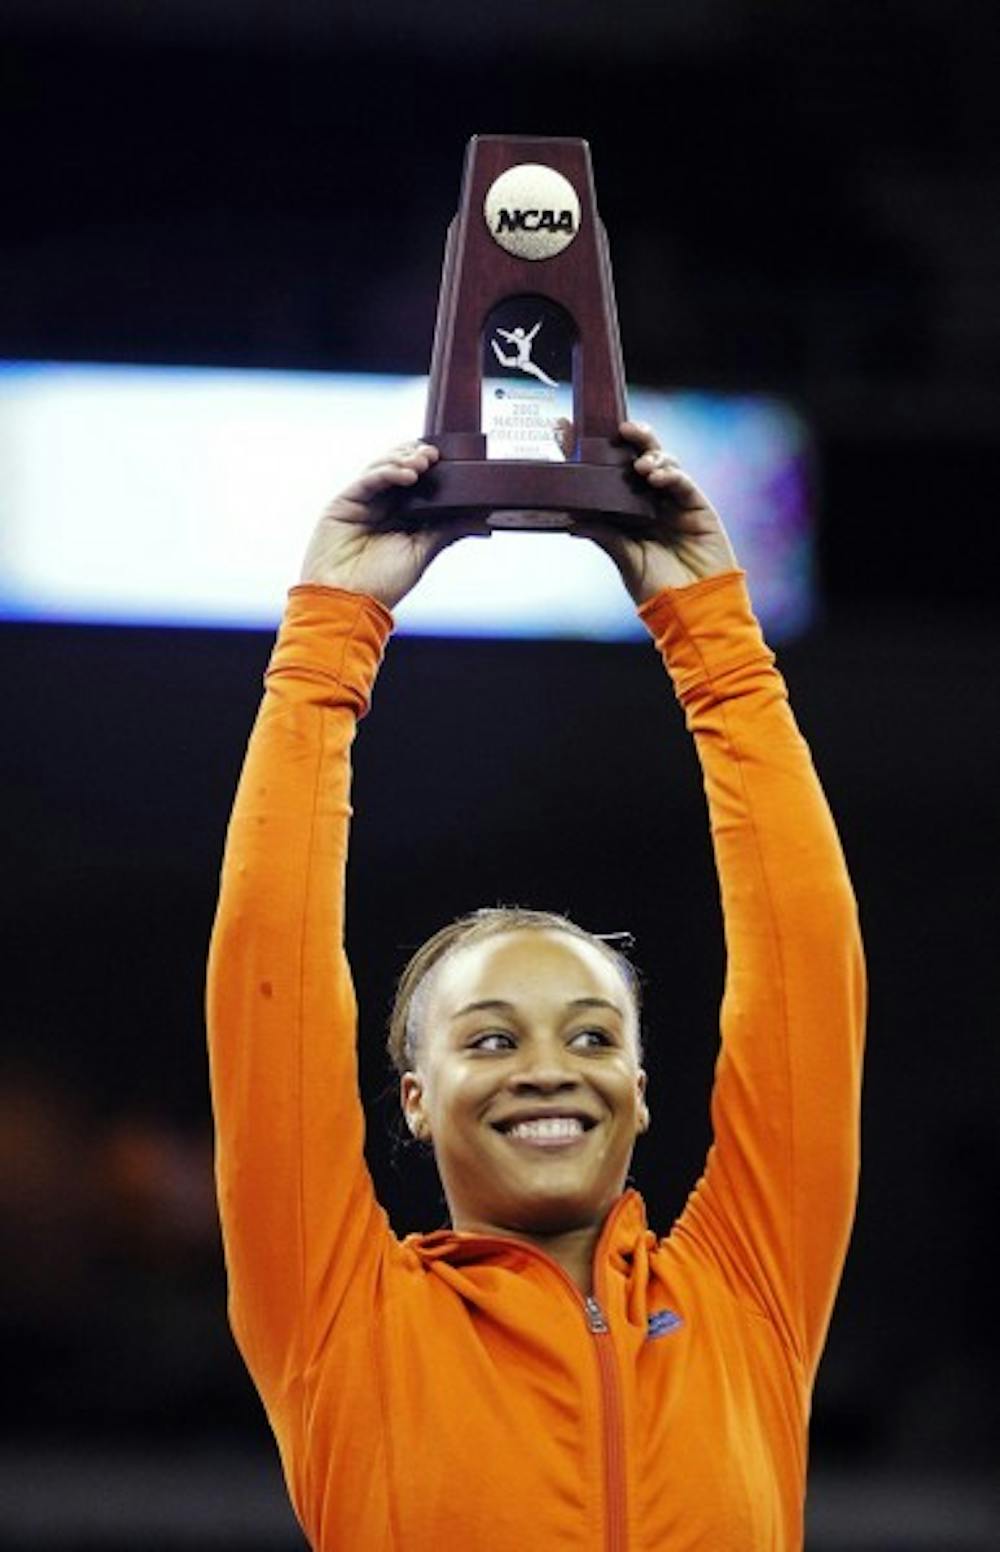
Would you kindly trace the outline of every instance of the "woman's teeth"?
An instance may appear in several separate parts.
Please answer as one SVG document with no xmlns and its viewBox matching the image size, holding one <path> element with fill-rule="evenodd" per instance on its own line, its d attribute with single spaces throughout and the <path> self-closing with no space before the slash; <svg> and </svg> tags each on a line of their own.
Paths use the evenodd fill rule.
<svg viewBox="0 0 1000 1552">
<path fill-rule="evenodd" d="M 518 1123 L 509 1129 L 508 1135 L 528 1139 L 557 1139 L 573 1137 L 583 1132 L 582 1122 L 577 1118 L 562 1117 L 541 1119 Z"/>
</svg>

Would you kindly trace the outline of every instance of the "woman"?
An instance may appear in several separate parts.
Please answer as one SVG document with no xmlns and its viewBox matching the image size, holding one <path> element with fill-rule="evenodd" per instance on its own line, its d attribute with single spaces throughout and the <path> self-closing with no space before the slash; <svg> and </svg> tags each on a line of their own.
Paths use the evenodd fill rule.
<svg viewBox="0 0 1000 1552">
<path fill-rule="evenodd" d="M 638 473 L 662 494 L 662 518 L 646 538 L 627 537 L 597 522 L 577 530 L 609 552 L 662 654 L 702 760 L 725 916 L 728 968 L 712 1112 L 714 1141 L 704 1173 L 669 1236 L 649 1231 L 638 1192 L 623 1190 L 635 1137 L 650 1125 L 634 986 L 627 966 L 605 943 L 557 917 L 484 913 L 437 934 L 403 973 L 389 1037 L 408 1125 L 434 1148 L 452 1227 L 398 1241 L 375 1197 L 363 1157 L 364 1120 L 357 1090 L 354 999 L 342 944 L 350 746 L 392 624 L 390 612 L 454 532 L 393 533 L 382 521 L 387 496 L 427 472 L 437 451 L 419 443 L 387 455 L 335 500 L 317 527 L 275 648 L 231 823 L 209 973 L 209 1021 L 218 1182 L 234 1333 L 277 1436 L 289 1493 L 314 1548 L 423 1552 L 451 1532 L 455 1548 L 750 1552 L 801 1547 L 809 1399 L 849 1236 L 855 1198 L 864 980 L 854 901 L 832 821 L 717 513 L 646 428 L 625 422 Z"/>
</svg>

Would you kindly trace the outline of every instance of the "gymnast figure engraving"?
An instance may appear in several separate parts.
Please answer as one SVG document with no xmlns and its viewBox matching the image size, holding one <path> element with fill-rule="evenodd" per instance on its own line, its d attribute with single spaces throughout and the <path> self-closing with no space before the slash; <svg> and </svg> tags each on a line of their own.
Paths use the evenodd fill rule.
<svg viewBox="0 0 1000 1552">
<path fill-rule="evenodd" d="M 529 332 L 519 325 L 510 331 L 497 327 L 495 333 L 515 346 L 516 354 L 509 356 L 505 355 L 495 339 L 491 340 L 492 348 L 499 362 L 508 368 L 522 371 L 535 377 L 540 381 L 551 387 L 556 387 L 558 383 L 550 377 L 531 358 L 532 344 L 541 327 L 542 320 L 539 320 Z"/>
</svg>

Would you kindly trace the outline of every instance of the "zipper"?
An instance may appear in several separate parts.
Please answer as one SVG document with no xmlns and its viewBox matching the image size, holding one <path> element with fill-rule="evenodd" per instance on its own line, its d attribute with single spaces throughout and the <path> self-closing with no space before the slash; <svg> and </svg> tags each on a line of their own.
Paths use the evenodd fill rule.
<svg viewBox="0 0 1000 1552">
<path fill-rule="evenodd" d="M 593 1296 L 586 1296 L 584 1300 L 589 1329 L 594 1336 L 601 1384 L 604 1444 L 606 1528 L 605 1545 L 608 1552 L 627 1552 L 626 1485 L 623 1417 L 618 1373 L 608 1321 L 598 1300 Z"/>
<path fill-rule="evenodd" d="M 624 1426 L 620 1384 L 609 1323 L 599 1300 L 593 1295 L 584 1295 L 559 1263 L 545 1252 L 523 1240 L 480 1234 L 462 1234 L 463 1241 L 473 1240 L 490 1245 L 516 1246 L 517 1250 L 541 1260 L 553 1269 L 582 1307 L 589 1330 L 593 1337 L 598 1366 L 601 1396 L 605 1505 L 605 1552 L 628 1552 Z M 594 1281 L 596 1286 L 599 1257 L 604 1235 L 603 1231 L 594 1256 Z"/>
<path fill-rule="evenodd" d="M 590 1329 L 594 1334 L 604 1334 L 610 1330 L 600 1305 L 594 1296 L 586 1296 L 584 1302 Z"/>
</svg>

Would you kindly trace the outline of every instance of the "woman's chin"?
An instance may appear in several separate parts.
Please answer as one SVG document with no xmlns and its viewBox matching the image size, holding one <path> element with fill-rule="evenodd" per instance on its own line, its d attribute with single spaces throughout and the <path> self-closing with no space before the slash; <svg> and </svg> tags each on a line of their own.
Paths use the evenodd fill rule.
<svg viewBox="0 0 1000 1552">
<path fill-rule="evenodd" d="M 603 1221 L 606 1209 L 588 1193 L 570 1188 L 558 1189 L 556 1182 L 551 1181 L 529 1194 L 520 1194 L 506 1200 L 502 1221 L 508 1224 L 512 1231 L 535 1236 L 553 1236 L 591 1228 Z"/>
</svg>

